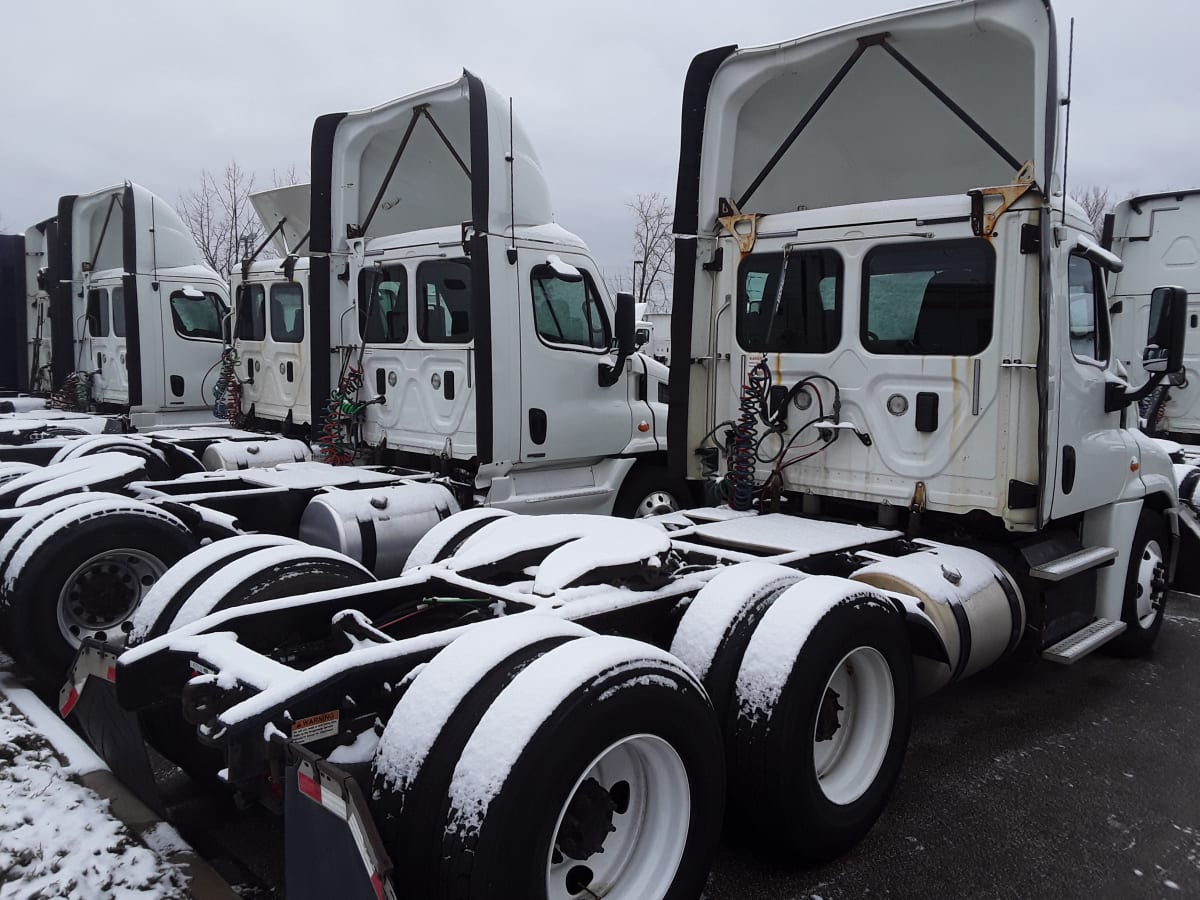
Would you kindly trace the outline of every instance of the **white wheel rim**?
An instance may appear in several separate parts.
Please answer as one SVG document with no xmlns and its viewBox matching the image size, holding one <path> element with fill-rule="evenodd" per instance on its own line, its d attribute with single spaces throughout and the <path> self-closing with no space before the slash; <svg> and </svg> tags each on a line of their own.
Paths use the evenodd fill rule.
<svg viewBox="0 0 1200 900">
<path fill-rule="evenodd" d="M 646 517 L 660 515 L 678 511 L 681 507 L 673 495 L 665 491 L 656 491 L 647 495 L 638 505 L 635 511 L 635 517 Z"/>
<path fill-rule="evenodd" d="M 876 779 L 889 747 L 895 714 L 895 690 L 890 668 L 884 656 L 876 648 L 864 646 L 850 651 L 836 666 L 824 689 L 813 735 L 813 761 L 817 782 L 827 799 L 836 804 L 847 805 L 863 796 Z"/>
<path fill-rule="evenodd" d="M 548 900 L 571 900 L 603 897 L 609 900 L 656 900 L 665 896 L 673 882 L 686 846 L 691 812 L 691 792 L 685 764 L 672 746 L 657 736 L 644 734 L 627 737 L 600 753 L 574 785 L 557 818 L 554 831 L 555 839 L 547 855 L 546 892 Z M 582 829 L 593 850 L 579 849 L 580 819 L 591 821 Z M 610 798 L 618 808 L 596 809 L 596 798 L 603 802 Z M 563 844 L 585 859 L 573 858 L 558 848 Z M 602 834 L 610 816 L 612 830 Z M 572 817 L 564 832 L 569 811 Z"/>
<path fill-rule="evenodd" d="M 140 550 L 124 548 L 101 552 L 82 563 L 65 581 L 59 595 L 57 606 L 57 619 L 61 634 L 70 646 L 78 649 L 84 638 L 93 637 L 103 640 L 124 639 L 124 632 L 120 626 L 129 619 L 145 596 L 166 570 L 167 566 L 157 557 Z"/>
<path fill-rule="evenodd" d="M 1142 629 L 1149 628 L 1153 623 L 1160 609 L 1162 592 L 1159 586 L 1164 568 L 1164 556 L 1160 544 L 1155 540 L 1149 540 L 1143 549 L 1141 559 L 1137 561 L 1138 573 L 1135 588 L 1138 623 Z"/>
</svg>

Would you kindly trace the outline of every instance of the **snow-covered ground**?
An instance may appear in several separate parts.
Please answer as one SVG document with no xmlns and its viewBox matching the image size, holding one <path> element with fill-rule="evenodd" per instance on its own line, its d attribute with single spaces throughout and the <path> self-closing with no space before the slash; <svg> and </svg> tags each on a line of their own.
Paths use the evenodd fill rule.
<svg viewBox="0 0 1200 900">
<path fill-rule="evenodd" d="M 81 783 L 72 760 L 64 759 L 7 698 L 0 694 L 0 900 L 127 900 L 131 898 L 187 898 L 187 880 L 179 868 L 167 862 L 132 835 L 124 825 L 110 814 L 107 802 Z M 160 852 L 174 849 L 179 841 L 173 834 L 155 833 Z"/>
</svg>

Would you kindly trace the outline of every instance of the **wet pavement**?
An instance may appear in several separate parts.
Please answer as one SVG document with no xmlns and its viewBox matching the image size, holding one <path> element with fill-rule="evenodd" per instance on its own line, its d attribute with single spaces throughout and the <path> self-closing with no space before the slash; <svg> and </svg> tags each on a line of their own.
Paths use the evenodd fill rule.
<svg viewBox="0 0 1200 900">
<path fill-rule="evenodd" d="M 751 848 L 728 842 L 717 858 L 704 900 L 836 900 L 861 897 L 1110 898 L 1200 897 L 1200 597 L 1173 595 L 1153 655 L 1141 660 L 1121 660 L 1093 654 L 1069 668 L 1038 661 L 1002 665 L 918 704 L 908 756 L 895 795 L 876 826 L 851 855 L 817 868 L 794 868 L 764 859 Z"/>
</svg>

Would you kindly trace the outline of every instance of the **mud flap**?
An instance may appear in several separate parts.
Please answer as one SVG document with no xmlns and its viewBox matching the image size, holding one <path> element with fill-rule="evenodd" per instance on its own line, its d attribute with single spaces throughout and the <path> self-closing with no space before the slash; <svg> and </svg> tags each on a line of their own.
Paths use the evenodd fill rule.
<svg viewBox="0 0 1200 900">
<path fill-rule="evenodd" d="M 349 775 L 293 745 L 286 776 L 285 803 L 285 883 L 287 900 L 322 900 L 333 896 L 343 900 L 394 900 L 390 860 L 383 848 L 362 793 Z"/>
<path fill-rule="evenodd" d="M 164 805 L 150 763 L 137 714 L 121 707 L 117 699 L 115 683 L 90 674 L 84 681 L 71 710 L 90 745 L 102 757 L 117 779 L 134 792 L 140 800 L 161 816 L 165 815 Z"/>
<path fill-rule="evenodd" d="M 1183 503 L 1179 505 L 1179 545 L 1172 587 L 1176 590 L 1193 594 L 1200 594 L 1200 521 L 1194 511 Z"/>
</svg>

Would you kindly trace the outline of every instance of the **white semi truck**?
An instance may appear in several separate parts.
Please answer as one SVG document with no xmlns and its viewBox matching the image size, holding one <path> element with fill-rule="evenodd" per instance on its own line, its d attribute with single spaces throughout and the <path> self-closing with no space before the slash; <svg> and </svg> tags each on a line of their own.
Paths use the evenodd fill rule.
<svg viewBox="0 0 1200 900">
<path fill-rule="evenodd" d="M 308 448 L 296 440 L 268 441 L 247 430 L 196 427 L 14 446 L 28 458 L 0 469 L 0 595 L 9 608 L 7 643 L 37 677 L 56 682 L 83 639 L 120 640 L 135 610 L 167 567 L 203 540 L 257 531 L 330 542 L 379 575 L 400 570 L 377 551 L 383 535 L 409 535 L 453 510 L 483 506 L 532 513 L 658 514 L 689 505 L 687 484 L 666 470 L 667 369 L 633 350 L 633 298 L 610 298 L 582 241 L 551 221 L 549 194 L 533 149 L 505 99 L 470 74 L 460 79 L 364 112 L 321 118 L 314 128 L 312 203 L 307 185 L 266 192 L 254 200 L 283 259 L 247 261 L 233 281 L 236 305 L 226 329 L 214 311 L 200 340 L 212 356 L 201 380 L 165 372 L 171 391 L 204 385 L 200 417 L 209 421 L 210 388 L 232 424 L 295 435 L 309 433 L 324 462 L 307 463 Z M 103 266 L 83 267 L 80 357 L 102 361 L 125 349 L 104 344 L 106 272 Z M 161 272 L 163 294 L 198 304 L 211 293 L 171 288 Z M 101 515 L 73 504 L 83 490 L 102 493 Z M 53 453 L 50 466 L 35 469 L 28 455 Z M 381 499 L 361 493 L 369 486 L 395 488 Z M 99 205 L 93 204 L 93 235 L 104 232 Z M 331 464 L 368 463 L 366 470 L 343 472 Z"/>
<path fill-rule="evenodd" d="M 1109 277 L 1109 290 L 1118 355 L 1134 381 L 1145 378 L 1141 357 L 1159 310 L 1152 305 L 1153 287 L 1166 283 L 1182 286 L 1190 293 L 1184 369 L 1153 393 L 1143 405 L 1148 433 L 1169 437 L 1188 444 L 1195 444 L 1200 436 L 1200 394 L 1194 386 L 1200 378 L 1200 190 L 1181 190 L 1132 197 L 1120 202 L 1106 222 L 1105 245 L 1122 258 L 1125 268 Z"/>
<path fill-rule="evenodd" d="M 54 386 L 48 402 L 22 396 L 0 397 L 4 437 L 0 459 L 46 463 L 60 448 L 61 440 L 31 447 L 38 437 L 133 430 L 212 422 L 210 389 L 224 349 L 222 326 L 228 314 L 228 288 L 218 274 L 208 265 L 183 221 L 168 204 L 141 186 L 128 182 L 84 195 L 60 197 L 57 215 L 29 229 L 23 238 L 24 276 L 4 293 L 5 306 L 23 299 L 8 349 L 18 359 L 17 390 L 46 392 Z"/>
<path fill-rule="evenodd" d="M 1092 240 L 1082 211 L 1061 196 L 1060 81 L 1054 15 L 1044 0 L 973 0 L 903 12 L 765 48 L 722 47 L 696 57 L 685 81 L 677 210 L 670 451 L 674 470 L 694 482 L 731 482 L 730 504 L 628 523 L 594 516 L 529 517 L 477 508 L 441 519 L 414 544 L 372 531 L 371 551 L 404 571 L 378 581 L 339 556 L 349 587 L 278 578 L 285 560 L 327 572 L 333 552 L 251 535 L 216 542 L 172 567 L 134 617 L 132 649 L 87 640 L 61 696 L 124 779 L 153 791 L 141 734 L 194 773 L 215 772 L 244 799 L 256 798 L 285 815 L 289 897 L 698 898 L 724 816 L 761 846 L 796 860 L 826 860 L 848 850 L 878 818 L 902 768 L 914 698 L 978 671 L 1021 647 L 1065 664 L 1101 648 L 1126 656 L 1147 653 L 1160 627 L 1179 542 L 1176 484 L 1167 453 L 1136 429 L 1131 404 L 1164 375 L 1180 371 L 1187 296 L 1174 286 L 1152 292 L 1161 308 L 1148 386 L 1130 386 L 1116 371 L 1104 274 L 1121 263 Z M 538 241 L 515 239 L 479 188 L 461 202 L 472 259 L 498 285 L 583 269 L 584 259 L 546 261 Z M 373 271 L 371 242 L 353 236 L 372 216 L 371 181 L 349 166 L 313 191 L 358 194 L 360 217 L 313 224 L 316 233 L 352 234 L 348 258 L 312 259 L 311 280 Z M 522 394 L 477 415 L 476 448 L 525 446 L 501 421 L 531 422 Z M 516 318 L 491 320 L 486 370 L 493 385 L 519 368 Z M 313 146 L 369 145 L 370 129 L 324 119 Z M 506 165 L 484 154 L 472 130 L 470 170 L 489 157 L 491 185 L 508 185 Z M 505 113 L 470 90 L 471 121 L 491 122 Z M 379 247 L 379 275 L 391 275 L 399 248 Z M 402 501 L 367 489 L 363 507 Z M 462 371 L 471 359 L 447 356 L 443 371 Z"/>
</svg>

